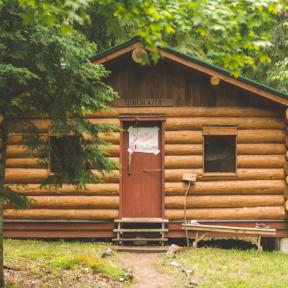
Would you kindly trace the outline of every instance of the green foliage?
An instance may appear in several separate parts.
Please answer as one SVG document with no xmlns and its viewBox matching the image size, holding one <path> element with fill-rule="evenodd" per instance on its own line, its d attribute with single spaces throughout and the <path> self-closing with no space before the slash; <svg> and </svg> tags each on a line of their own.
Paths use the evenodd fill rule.
<svg viewBox="0 0 288 288">
<path fill-rule="evenodd" d="M 22 113 L 33 113 L 41 117 L 48 117 L 52 120 L 50 128 L 51 133 L 57 137 L 69 134 L 79 135 L 81 142 L 78 158 L 70 158 L 70 163 L 58 162 L 63 164 L 58 174 L 48 179 L 52 183 L 72 183 L 83 186 L 88 182 L 98 181 L 91 172 L 91 168 L 97 168 L 102 171 L 109 171 L 116 168 L 115 163 L 109 160 L 98 144 L 106 144 L 98 138 L 99 132 L 109 133 L 117 130 L 113 125 L 94 124 L 80 117 L 84 115 L 108 109 L 109 102 L 113 100 L 116 94 L 103 80 L 109 74 L 102 65 L 95 65 L 90 62 L 90 58 L 96 54 L 97 50 L 95 44 L 88 42 L 84 35 L 75 31 L 64 36 L 59 25 L 45 26 L 38 23 L 23 24 L 21 15 L 22 11 L 17 5 L 17 1 L 12 1 L 3 1 L 3 5 L 0 11 L 0 18 L 2 19 L 0 41 L 1 45 L 0 56 L 1 63 L 0 82 L 1 94 L 0 110 L 6 118 L 12 119 L 20 116 L 20 120 L 14 125 L 9 125 L 9 133 L 17 132 L 25 135 L 26 141 L 32 153 L 37 153 L 41 158 L 42 164 L 47 167 L 51 150 L 51 143 L 42 137 L 40 131 L 33 121 L 21 119 Z M 85 135 L 94 140 L 88 146 L 84 136 Z"/>
<path fill-rule="evenodd" d="M 269 62 L 265 49 L 270 46 L 271 28 L 275 25 L 276 15 L 287 8 L 287 1 L 277 0 L 263 0 L 259 1 L 249 0 L 199 0 L 195 1 L 177 0 L 148 0 L 144 1 L 138 0 L 119 1 L 111 0 L 79 0 L 75 1 L 67 0 L 54 2 L 29 0 L 19 0 L 23 10 L 22 17 L 26 23 L 43 23 L 51 25 L 59 24 L 61 32 L 70 33 L 75 29 L 85 34 L 91 41 L 95 41 L 100 49 L 108 48 L 135 35 L 139 36 L 151 50 L 151 60 L 156 61 L 159 56 L 157 52 L 157 45 L 164 46 L 168 43 L 181 46 L 185 51 L 206 59 L 231 70 L 235 76 L 239 75 L 240 69 L 249 66 L 256 67 L 255 59 L 264 62 Z"/>
<path fill-rule="evenodd" d="M 64 255 L 53 259 L 50 263 L 50 265 L 53 270 L 56 269 L 76 269 L 80 267 L 82 263 L 80 259 L 76 258 L 72 255 Z"/>
<path fill-rule="evenodd" d="M 122 269 L 117 265 L 110 262 L 105 259 L 97 257 L 89 256 L 84 255 L 86 256 L 78 256 L 78 260 L 93 270 L 94 272 L 99 273 L 104 277 L 113 280 L 118 280 L 122 278 L 127 281 L 127 280 L 131 280 L 129 274 L 123 269 Z"/>
<path fill-rule="evenodd" d="M 271 29 L 276 22 L 276 15 L 288 6 L 283 1 L 271 0 L 256 1 L 248 0 L 238 0 L 234 1 L 226 0 L 205 0 L 185 4 L 181 5 L 182 13 L 186 14 L 185 20 L 189 15 L 190 20 L 183 29 L 186 34 L 182 31 L 176 36 L 180 45 L 183 50 L 203 59 L 208 60 L 225 68 L 229 68 L 236 77 L 240 74 L 240 69 L 244 68 L 248 66 L 255 67 L 257 59 L 263 62 L 270 62 L 269 57 L 267 57 L 265 48 L 270 47 Z"/>
<path fill-rule="evenodd" d="M 20 209 L 25 209 L 30 208 L 32 203 L 31 202 L 28 198 L 20 194 L 15 192 L 7 185 L 6 184 L 4 192 L 5 202 L 5 203 L 10 206 L 13 207 Z"/>
<path fill-rule="evenodd" d="M 278 17 L 278 21 L 277 23 L 272 31 L 272 46 L 267 50 L 267 54 L 271 57 L 271 62 L 265 64 L 259 63 L 256 70 L 251 73 L 251 71 L 248 75 L 259 81 L 264 83 L 277 89 L 285 93 L 288 93 L 288 14 L 286 10 Z"/>
</svg>

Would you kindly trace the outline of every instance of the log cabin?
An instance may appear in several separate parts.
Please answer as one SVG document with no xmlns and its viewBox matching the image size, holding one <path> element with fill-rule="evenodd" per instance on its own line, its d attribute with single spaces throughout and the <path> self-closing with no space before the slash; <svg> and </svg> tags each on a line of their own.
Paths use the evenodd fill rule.
<svg viewBox="0 0 288 288">
<path fill-rule="evenodd" d="M 27 158 L 27 152 L 19 135 L 11 135 L 9 139 L 6 180 L 18 192 L 34 200 L 30 210 L 16 210 L 5 207 L 4 237 L 27 238 L 118 238 L 126 232 L 128 236 L 137 234 L 150 238 L 144 233 L 153 232 L 155 239 L 183 238 L 185 234 L 181 227 L 184 219 L 196 219 L 201 223 L 253 227 L 259 222 L 277 230 L 276 237 L 287 240 L 288 236 L 288 187 L 287 116 L 288 95 L 243 77 L 235 78 L 226 70 L 184 54 L 172 48 L 159 48 L 160 58 L 156 65 L 141 65 L 141 56 L 148 52 L 139 40 L 134 39 L 94 56 L 92 63 L 104 65 L 111 73 L 106 82 L 120 95 L 112 104 L 112 110 L 87 116 L 90 121 L 116 123 L 122 132 L 102 136 L 111 143 L 107 148 L 110 157 L 119 163 L 119 170 L 102 176 L 95 170 L 103 179 L 103 183 L 87 184 L 86 189 L 80 190 L 68 184 L 57 191 L 40 187 L 40 183 L 48 177 L 50 170 L 39 166 L 36 159 Z M 44 119 L 35 119 L 43 133 L 48 133 L 48 122 Z M 192 182 L 183 181 L 183 174 L 192 178 Z M 222 232 L 214 236 L 225 236 Z"/>
</svg>

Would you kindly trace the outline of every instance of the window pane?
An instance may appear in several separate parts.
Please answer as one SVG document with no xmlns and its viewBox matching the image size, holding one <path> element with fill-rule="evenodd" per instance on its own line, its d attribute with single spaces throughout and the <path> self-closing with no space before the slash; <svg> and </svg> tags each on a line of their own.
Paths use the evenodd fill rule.
<svg viewBox="0 0 288 288">
<path fill-rule="evenodd" d="M 236 136 L 204 136 L 204 172 L 236 172 Z"/>
<path fill-rule="evenodd" d="M 71 170 L 79 162 L 80 152 L 80 138 L 76 136 L 66 136 L 60 137 L 50 136 L 51 149 L 52 148 L 50 160 L 50 168 L 51 172 L 55 173 L 59 173 L 63 169 L 67 171 Z"/>
</svg>

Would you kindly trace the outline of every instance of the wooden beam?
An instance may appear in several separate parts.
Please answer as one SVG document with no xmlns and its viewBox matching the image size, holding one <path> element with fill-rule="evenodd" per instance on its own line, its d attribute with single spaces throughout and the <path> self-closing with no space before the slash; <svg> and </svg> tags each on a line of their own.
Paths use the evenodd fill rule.
<svg viewBox="0 0 288 288">
<path fill-rule="evenodd" d="M 206 209 L 208 208 L 187 209 L 187 218 L 190 219 L 251 219 L 287 219 L 286 212 L 285 214 L 284 206 L 274 206 L 270 207 L 256 207 L 234 208 L 212 208 Z M 184 213 L 183 209 L 167 209 L 165 213 L 166 217 L 170 220 L 184 220 Z"/>
<path fill-rule="evenodd" d="M 249 180 L 239 180 L 232 181 L 226 180 L 227 181 L 203 181 L 197 182 L 190 187 L 188 195 L 283 195 L 285 187 L 285 181 L 281 180 L 263 180 L 259 181 Z M 165 195 L 170 196 L 185 195 L 187 188 L 187 183 L 181 182 L 165 182 Z"/>
<path fill-rule="evenodd" d="M 284 205 L 285 201 L 283 195 L 204 195 L 206 196 L 200 195 L 195 196 L 191 195 L 187 197 L 187 208 L 227 208 L 248 207 L 279 206 Z M 166 209 L 184 209 L 184 196 L 170 196 L 165 198 L 165 205 Z M 114 208 L 113 206 L 109 208 Z"/>
<path fill-rule="evenodd" d="M 109 220 L 113 219 L 118 218 L 118 209 L 29 209 L 23 210 L 7 209 L 3 212 L 6 219 L 48 219 L 79 220 Z"/>
</svg>

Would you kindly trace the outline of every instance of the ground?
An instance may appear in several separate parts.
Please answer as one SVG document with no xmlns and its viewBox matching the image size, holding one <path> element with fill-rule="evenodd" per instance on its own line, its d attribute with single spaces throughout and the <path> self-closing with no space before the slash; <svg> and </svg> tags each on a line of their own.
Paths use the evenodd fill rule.
<svg viewBox="0 0 288 288">
<path fill-rule="evenodd" d="M 123 287 L 125 283 L 130 283 L 130 278 L 129 273 L 123 269 L 113 255 L 106 258 L 101 258 L 102 253 L 109 248 L 108 244 L 101 243 L 69 242 L 60 241 L 54 242 L 41 241 L 5 240 L 4 245 L 4 252 L 5 276 L 7 287 L 40 288 L 54 288 L 59 287 L 63 288 L 74 287 L 84 288 L 93 287 Z"/>
<path fill-rule="evenodd" d="M 132 272 L 135 277 L 135 283 L 130 287 L 137 288 L 159 288 L 178 287 L 178 279 L 174 277 L 170 274 L 163 272 L 159 269 L 157 269 L 157 264 L 162 256 L 157 253 L 143 253 L 139 254 L 131 253 L 120 253 L 116 256 L 125 267 L 132 271 Z"/>
<path fill-rule="evenodd" d="M 163 257 L 159 266 L 163 272 L 170 273 L 179 273 L 186 274 L 185 271 L 189 271 L 189 275 L 180 282 L 178 287 L 188 287 L 188 281 L 193 283 L 189 287 L 206 288 L 253 288 L 257 287 L 266 288 L 284 288 L 288 287 L 288 256 L 279 252 L 258 252 L 253 249 L 245 250 L 233 249 L 207 248 L 203 247 L 196 249 L 184 249 L 178 253 L 175 258 L 171 259 Z"/>
<path fill-rule="evenodd" d="M 210 288 L 253 288 L 257 287 L 266 288 L 286 288 L 288 281 L 288 256 L 277 252 L 257 252 L 252 249 L 245 250 L 212 248 L 183 249 L 172 258 L 165 256 L 165 253 L 146 253 L 116 252 L 105 258 L 101 258 L 102 253 L 110 247 L 110 243 L 82 242 L 69 242 L 59 241 L 53 242 L 41 241 L 5 240 L 5 272 L 7 287 L 24 288 L 43 288 L 96 287 L 103 287 L 158 288 L 183 288 L 187 287 Z M 134 278 L 130 279 L 133 273 Z"/>
</svg>

